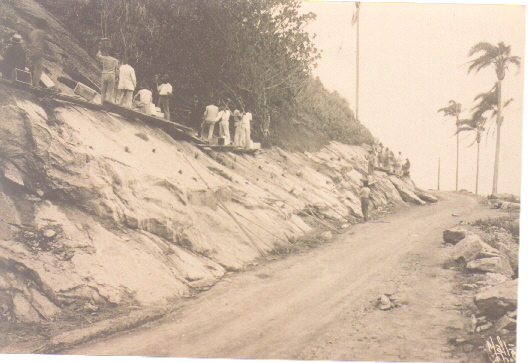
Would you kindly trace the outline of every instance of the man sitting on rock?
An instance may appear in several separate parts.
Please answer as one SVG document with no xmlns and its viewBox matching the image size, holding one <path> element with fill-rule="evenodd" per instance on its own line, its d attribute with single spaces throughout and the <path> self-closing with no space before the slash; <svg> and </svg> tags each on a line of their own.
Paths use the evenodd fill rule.
<svg viewBox="0 0 528 363">
<path fill-rule="evenodd" d="M 141 84 L 140 87 L 140 91 L 138 91 L 133 100 L 135 104 L 139 107 L 141 112 L 145 113 L 147 115 L 151 115 L 152 93 L 152 91 L 147 87 L 141 87 Z"/>
</svg>

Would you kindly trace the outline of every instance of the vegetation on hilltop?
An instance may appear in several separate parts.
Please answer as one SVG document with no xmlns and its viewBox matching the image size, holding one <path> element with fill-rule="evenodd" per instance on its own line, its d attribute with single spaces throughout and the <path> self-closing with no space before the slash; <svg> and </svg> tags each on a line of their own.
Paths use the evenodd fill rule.
<svg viewBox="0 0 528 363">
<path fill-rule="evenodd" d="M 305 25 L 316 17 L 313 13 L 304 14 L 299 11 L 301 0 L 110 0 L 36 0 L 56 16 L 78 38 L 80 43 L 93 57 L 96 53 L 102 37 L 109 38 L 115 55 L 121 60 L 133 58 L 138 79 L 154 87 L 156 75 L 168 74 L 175 91 L 172 106 L 180 121 L 197 128 L 204 103 L 228 104 L 232 108 L 251 110 L 254 116 L 252 131 L 253 138 L 266 144 L 290 145 L 299 134 L 284 133 L 285 128 L 295 130 L 306 136 L 313 136 L 322 143 L 332 140 L 355 144 L 372 141 L 372 136 L 354 117 L 346 101 L 337 94 L 328 92 L 318 80 L 313 79 L 311 72 L 320 55 L 312 41 L 312 36 L 304 30 Z M 293 119 L 296 125 L 288 125 Z"/>
</svg>

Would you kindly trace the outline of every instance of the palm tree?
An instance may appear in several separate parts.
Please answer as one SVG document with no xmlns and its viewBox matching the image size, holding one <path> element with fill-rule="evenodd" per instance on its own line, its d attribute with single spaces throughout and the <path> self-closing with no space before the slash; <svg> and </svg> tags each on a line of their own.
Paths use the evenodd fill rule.
<svg viewBox="0 0 528 363">
<path fill-rule="evenodd" d="M 488 119 L 485 115 L 486 113 L 491 120 L 498 115 L 498 108 L 497 104 L 498 96 L 497 94 L 498 90 L 497 83 L 495 86 L 489 91 L 485 93 L 480 93 L 473 99 L 478 102 L 472 109 L 473 114 L 470 119 L 464 119 L 459 121 L 457 132 L 472 131 L 477 133 L 474 142 L 468 146 L 472 146 L 475 141 L 477 144 L 477 158 L 476 181 L 476 185 L 475 194 L 478 194 L 479 170 L 480 144 L 483 133 L 485 129 L 485 125 Z M 501 106 L 505 108 L 513 101 L 512 97 Z"/>
<path fill-rule="evenodd" d="M 471 147 L 475 141 L 477 144 L 477 160 L 476 177 L 476 181 L 475 194 L 478 195 L 479 173 L 480 143 L 482 134 L 485 128 L 486 118 L 479 116 L 477 110 L 470 119 L 466 119 L 460 120 L 457 130 L 457 135 L 461 132 L 468 131 L 472 131 L 476 132 L 476 136 L 474 142 L 470 145 Z"/>
<path fill-rule="evenodd" d="M 458 129 L 459 122 L 459 116 L 461 112 L 461 104 L 453 100 L 449 100 L 449 106 L 440 109 L 436 112 L 443 112 L 445 117 L 455 117 L 457 128 Z M 457 141 L 456 164 L 456 181 L 455 190 L 458 191 L 458 186 L 459 164 L 459 134 L 457 130 L 456 137 L 457 135 Z"/>
<path fill-rule="evenodd" d="M 477 72 L 489 66 L 493 66 L 498 79 L 496 86 L 497 90 L 497 120 L 496 118 L 497 130 L 495 157 L 492 194 L 497 194 L 499 162 L 500 142 L 500 129 L 503 121 L 502 112 L 501 91 L 502 81 L 505 77 L 505 73 L 511 63 L 519 68 L 521 58 L 517 56 L 511 56 L 511 46 L 506 46 L 503 42 L 499 42 L 497 46 L 491 44 L 486 42 L 481 42 L 474 45 L 470 50 L 469 57 L 478 53 L 481 55 L 470 61 L 470 65 L 468 69 L 469 74 L 473 69 Z"/>
</svg>

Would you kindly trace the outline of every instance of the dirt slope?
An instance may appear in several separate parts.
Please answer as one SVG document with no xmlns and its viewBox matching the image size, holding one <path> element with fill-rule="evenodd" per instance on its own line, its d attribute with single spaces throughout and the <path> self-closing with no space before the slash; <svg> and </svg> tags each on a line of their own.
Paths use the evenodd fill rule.
<svg viewBox="0 0 528 363">
<path fill-rule="evenodd" d="M 440 246 L 442 230 L 464 219 L 470 219 L 485 208 L 469 196 L 444 194 L 444 200 L 435 205 L 404 210 L 381 221 L 353 226 L 333 243 L 312 252 L 262 266 L 249 272 L 226 278 L 210 291 L 185 303 L 182 310 L 167 318 L 164 324 L 157 324 L 69 351 L 68 354 L 135 355 L 187 357 L 304 359 L 360 360 L 364 359 L 416 361 L 461 361 L 451 356 L 446 343 L 452 329 L 459 329 L 460 314 L 450 291 L 454 271 L 441 269 L 443 258 Z M 394 293 L 403 307 L 381 313 L 372 308 L 380 293 Z M 416 265 L 426 266 L 425 272 L 418 271 Z"/>
</svg>

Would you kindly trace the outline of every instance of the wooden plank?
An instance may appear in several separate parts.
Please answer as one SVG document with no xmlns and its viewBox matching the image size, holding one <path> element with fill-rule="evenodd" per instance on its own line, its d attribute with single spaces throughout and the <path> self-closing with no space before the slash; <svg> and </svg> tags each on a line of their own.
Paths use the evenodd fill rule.
<svg viewBox="0 0 528 363">
<path fill-rule="evenodd" d="M 195 132 L 192 128 L 170 121 L 165 120 L 161 118 L 145 114 L 141 112 L 109 102 L 105 102 L 103 108 L 111 110 L 113 112 L 130 115 L 130 116 L 139 118 L 146 121 L 159 126 L 168 124 L 181 130 L 189 132 Z"/>
<path fill-rule="evenodd" d="M 199 148 L 203 150 L 209 150 L 219 152 L 231 152 L 241 154 L 253 154 L 261 150 L 262 149 L 247 149 L 235 146 L 229 145 L 224 146 L 216 145 L 198 145 Z"/>
<path fill-rule="evenodd" d="M 103 105 L 98 104 L 81 99 L 74 96 L 70 96 L 55 92 L 51 90 L 32 86 L 22 83 L 8 80 L 0 78 L 0 83 L 7 85 L 11 87 L 27 91 L 39 97 L 51 97 L 58 100 L 72 103 L 89 109 L 101 111 L 113 112 L 132 120 L 138 118 L 150 125 L 160 128 L 176 140 L 184 140 L 199 144 L 205 144 L 205 142 L 190 133 L 195 131 L 191 128 L 159 118 L 146 115 L 140 112 L 111 103 L 107 102 Z"/>
</svg>

